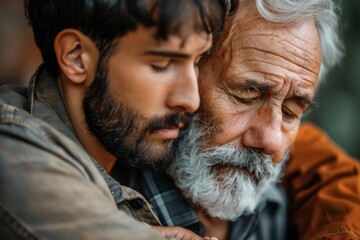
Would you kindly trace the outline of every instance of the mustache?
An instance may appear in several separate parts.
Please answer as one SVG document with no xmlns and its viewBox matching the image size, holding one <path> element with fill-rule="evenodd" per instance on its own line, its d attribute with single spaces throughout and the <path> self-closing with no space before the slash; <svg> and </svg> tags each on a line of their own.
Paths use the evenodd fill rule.
<svg viewBox="0 0 360 240">
<path fill-rule="evenodd" d="M 212 172 L 213 167 L 217 165 L 232 166 L 246 170 L 253 176 L 255 181 L 257 182 L 268 178 L 274 174 L 274 167 L 278 164 L 274 164 L 271 156 L 258 151 L 258 150 L 247 147 L 242 147 L 225 145 L 221 146 L 208 146 L 208 135 L 212 133 L 215 130 L 211 124 L 204 124 L 201 120 L 198 115 L 195 115 L 192 120 L 189 127 L 182 133 L 179 142 L 179 149 L 177 149 L 177 157 L 180 158 L 185 157 L 188 153 L 188 157 L 199 164 L 208 169 Z"/>
<path fill-rule="evenodd" d="M 241 148 L 229 146 L 219 146 L 217 147 L 213 147 L 205 150 L 204 157 L 209 168 L 211 168 L 216 165 L 224 165 L 238 167 L 246 170 L 252 174 L 258 182 L 262 179 L 266 179 L 273 174 L 273 166 L 272 157 L 268 155 L 257 152 L 250 148 Z"/>
<path fill-rule="evenodd" d="M 252 213 L 263 199 L 263 193 L 279 180 L 283 171 L 284 161 L 282 160 L 278 163 L 273 163 L 271 155 L 267 155 L 257 149 L 253 149 L 248 147 L 223 145 L 224 146 L 210 146 L 209 141 L 210 137 L 219 133 L 214 125 L 205 124 L 195 116 L 194 121 L 188 129 L 183 133 L 182 140 L 178 145 L 175 160 L 170 167 L 167 172 L 174 181 L 175 185 L 182 190 L 184 195 L 203 208 L 208 214 L 222 219 L 233 220 L 244 214 Z M 231 168 L 222 168 L 221 164 Z M 220 169 L 216 169 L 219 164 Z"/>
<path fill-rule="evenodd" d="M 193 115 L 194 114 L 188 113 L 181 113 L 177 114 L 173 114 L 165 116 L 155 118 L 149 121 L 147 128 L 147 132 L 153 132 L 160 129 L 164 128 L 179 127 L 181 123 L 182 124 L 184 124 L 186 128 L 187 127 L 189 126 L 191 121 L 192 121 Z"/>
</svg>

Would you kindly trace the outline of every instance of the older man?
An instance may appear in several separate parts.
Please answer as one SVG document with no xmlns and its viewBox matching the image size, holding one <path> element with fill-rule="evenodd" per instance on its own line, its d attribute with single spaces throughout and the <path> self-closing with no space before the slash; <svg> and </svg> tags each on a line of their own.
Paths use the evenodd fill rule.
<svg viewBox="0 0 360 240">
<path fill-rule="evenodd" d="M 248 239 L 253 233 L 260 216 L 260 234 L 268 233 L 262 239 L 284 239 L 286 204 L 281 189 L 276 187 L 289 151 L 296 138 L 303 113 L 312 107 L 315 92 L 326 71 L 338 61 L 341 54 L 334 3 L 330 0 L 306 1 L 265 1 L 243 0 L 236 12 L 228 20 L 225 32 L 220 39 L 212 57 L 203 64 L 200 70 L 200 88 L 202 103 L 197 122 L 182 139 L 176 160 L 168 172 L 185 198 L 161 175 L 147 172 L 136 175 L 130 185 L 139 189 L 149 199 L 163 224 L 184 226 L 198 233 L 217 237 L 221 239 Z M 296 202 L 292 203 L 300 208 L 293 217 L 299 231 L 297 237 L 306 239 L 337 238 L 356 239 L 360 228 L 356 224 L 359 214 L 359 165 L 336 148 L 313 126 L 307 125 L 302 132 L 303 141 L 300 152 L 296 146 L 296 152 L 287 169 L 286 188 Z M 330 169 L 340 165 L 342 170 Z M 306 159 L 312 150 L 314 155 Z"/>
</svg>

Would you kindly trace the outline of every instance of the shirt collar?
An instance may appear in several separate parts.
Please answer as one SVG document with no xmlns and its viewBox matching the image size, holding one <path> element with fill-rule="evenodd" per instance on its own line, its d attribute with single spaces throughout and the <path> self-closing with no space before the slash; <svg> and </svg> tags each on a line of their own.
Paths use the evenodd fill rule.
<svg viewBox="0 0 360 240">
<path fill-rule="evenodd" d="M 166 226 L 181 226 L 189 229 L 201 235 L 204 235 L 205 229 L 195 213 L 190 207 L 180 192 L 173 183 L 170 177 L 162 173 L 158 173 L 149 171 L 141 171 L 131 168 L 127 168 L 123 167 L 121 171 L 126 171 L 127 173 L 126 185 L 142 193 L 148 201 L 162 224 Z"/>
<path fill-rule="evenodd" d="M 126 169 L 131 172 L 128 176 L 128 186 L 142 193 L 149 202 L 163 225 L 170 226 L 181 226 L 193 231 L 203 237 L 205 233 L 205 227 L 200 221 L 195 212 L 191 208 L 182 195 L 180 191 L 174 184 L 171 178 L 167 175 L 163 173 L 159 173 L 148 171 L 139 171 L 132 169 Z M 254 232 L 257 225 L 259 214 L 258 215 L 259 208 L 255 213 L 247 216 L 242 216 L 231 222 L 230 239 L 245 239 L 251 235 Z"/>
</svg>

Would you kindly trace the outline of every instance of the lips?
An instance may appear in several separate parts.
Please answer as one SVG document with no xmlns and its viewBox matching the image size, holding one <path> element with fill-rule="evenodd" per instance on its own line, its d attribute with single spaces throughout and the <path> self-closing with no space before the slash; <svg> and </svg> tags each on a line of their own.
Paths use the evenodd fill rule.
<svg viewBox="0 0 360 240">
<path fill-rule="evenodd" d="M 162 128 L 164 129 L 160 129 L 154 132 L 154 134 L 162 136 L 161 137 L 161 138 L 168 139 L 174 139 L 178 137 L 180 132 L 180 129 L 178 128 Z"/>
<path fill-rule="evenodd" d="M 169 126 L 165 126 L 155 130 L 152 134 L 157 135 L 161 138 L 166 139 L 174 139 L 178 137 L 180 133 L 180 129 L 184 127 L 186 125 L 182 122 L 177 125 Z"/>
</svg>

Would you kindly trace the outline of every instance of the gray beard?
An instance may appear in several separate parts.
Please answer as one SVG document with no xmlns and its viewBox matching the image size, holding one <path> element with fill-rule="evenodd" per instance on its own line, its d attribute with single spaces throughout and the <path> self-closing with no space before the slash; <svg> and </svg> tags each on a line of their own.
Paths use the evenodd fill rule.
<svg viewBox="0 0 360 240">
<path fill-rule="evenodd" d="M 263 199 L 264 193 L 271 187 L 278 182 L 282 174 L 284 164 L 289 155 L 287 153 L 278 164 L 273 164 L 271 156 L 258 153 L 250 149 L 241 149 L 236 147 L 230 146 L 207 147 L 206 143 L 200 141 L 207 129 L 200 129 L 193 125 L 187 130 L 178 146 L 178 151 L 175 160 L 168 170 L 168 174 L 172 177 L 176 186 L 181 189 L 185 197 L 189 199 L 195 204 L 203 208 L 208 215 L 222 219 L 229 220 L 233 220 L 241 216 L 253 213 L 256 208 Z M 229 171 L 225 174 L 218 176 L 214 170 L 214 166 L 219 165 L 224 166 L 228 166 Z M 250 175 L 238 169 L 240 168 L 247 171 Z"/>
</svg>

